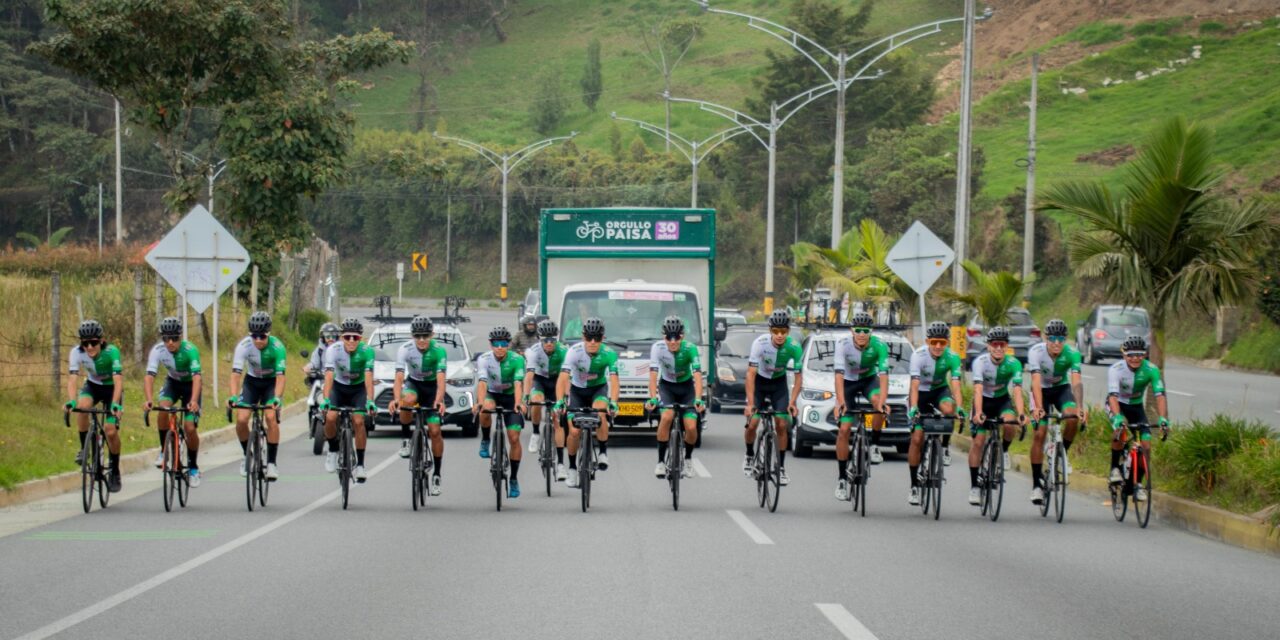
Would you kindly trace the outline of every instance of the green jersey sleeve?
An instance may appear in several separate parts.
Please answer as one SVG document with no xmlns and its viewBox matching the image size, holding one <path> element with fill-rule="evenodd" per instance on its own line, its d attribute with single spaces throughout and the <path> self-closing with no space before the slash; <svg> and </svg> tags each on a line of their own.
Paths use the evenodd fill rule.
<svg viewBox="0 0 1280 640">
<path fill-rule="evenodd" d="M 271 357 L 274 358 L 274 370 L 277 375 L 281 375 L 285 373 L 287 357 L 287 352 L 284 344 L 277 336 L 272 336 L 267 349 L 271 352 Z"/>
<path fill-rule="evenodd" d="M 187 359 L 188 365 L 188 373 L 193 375 L 202 373 L 199 350 L 195 345 L 189 342 L 185 342 L 183 351 Z"/>
<path fill-rule="evenodd" d="M 112 344 L 103 350 L 103 354 L 107 357 L 110 363 L 110 371 L 111 375 L 121 374 L 123 370 L 121 355 L 117 346 Z"/>
<path fill-rule="evenodd" d="M 875 349 L 875 371 L 879 374 L 887 374 L 890 370 L 888 364 L 888 350 L 887 346 L 884 342 L 873 337 L 876 342 Z"/>
</svg>

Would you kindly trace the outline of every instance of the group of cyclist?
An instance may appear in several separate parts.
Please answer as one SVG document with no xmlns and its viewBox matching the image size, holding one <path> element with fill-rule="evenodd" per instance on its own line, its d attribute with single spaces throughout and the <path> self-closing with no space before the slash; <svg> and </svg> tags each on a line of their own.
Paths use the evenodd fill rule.
<svg viewBox="0 0 1280 640">
<path fill-rule="evenodd" d="M 519 340 L 501 325 L 488 332 L 490 350 L 478 357 L 473 413 L 482 430 L 479 457 L 489 458 L 494 414 L 502 413 L 510 452 L 509 498 L 519 497 L 520 436 L 526 416 L 533 423 L 529 451 L 537 452 L 541 437 L 555 438 L 555 479 L 577 487 L 576 463 L 582 432 L 574 426 L 574 413 L 599 413 L 597 469 L 607 470 L 609 423 L 618 410 L 619 380 L 618 353 L 604 341 L 605 323 L 595 316 L 581 320 L 581 341 L 567 347 L 555 322 L 522 317 Z M 1062 419 L 1064 447 L 1068 448 L 1084 425 L 1078 404 L 1083 397 L 1080 353 L 1067 342 L 1067 323 L 1055 318 L 1044 327 L 1045 340 L 1029 349 L 1030 407 L 1023 389 L 1023 365 L 1008 352 L 1009 332 L 999 325 L 988 329 L 986 351 L 972 360 L 972 431 L 975 442 L 969 453 L 970 504 L 979 505 L 978 456 L 987 437 L 1001 437 L 1004 451 L 1029 423 L 1033 426 L 1031 502 L 1042 503 L 1043 446 L 1051 408 Z M 325 472 L 334 473 L 338 462 L 337 409 L 351 410 L 356 454 L 355 481 L 365 482 L 366 418 L 377 411 L 372 398 L 374 350 L 364 340 L 364 324 L 355 317 L 322 326 L 318 346 L 304 370 L 309 380 L 324 379 L 319 409 L 324 416 Z M 871 403 L 870 463 L 881 463 L 880 436 L 888 414 L 889 351 L 866 312 L 851 318 L 851 334 L 836 342 L 833 370 L 841 378 L 834 391 L 838 419 L 836 499 L 851 499 L 847 473 L 856 402 Z M 792 335 L 790 314 L 780 309 L 768 317 L 768 331 L 753 342 L 748 361 L 744 472 L 750 474 L 762 410 L 771 415 L 778 442 L 780 484 L 789 483 L 784 462 L 790 423 L 802 385 L 803 346 Z M 650 352 L 649 409 L 659 413 L 657 478 L 666 477 L 671 428 L 680 420 L 686 463 L 693 457 L 705 383 L 697 345 L 685 340 L 685 325 L 678 316 L 668 316 Z M 150 351 L 143 388 L 143 409 L 185 407 L 182 414 L 160 413 L 157 424 L 161 444 L 176 415 L 182 415 L 191 487 L 201 484 L 198 462 L 202 376 L 199 348 L 182 337 L 182 322 L 169 316 L 159 323 L 159 340 Z M 408 441 L 415 408 L 424 403 L 430 409 L 426 423 L 435 460 L 429 490 L 439 496 L 444 441 L 440 429 L 445 397 L 446 353 L 435 340 L 432 319 L 420 315 L 410 322 L 412 338 L 397 350 L 391 414 L 399 417 L 403 440 L 399 456 L 409 457 Z M 926 328 L 926 343 L 911 353 L 908 419 L 912 426 L 909 452 L 910 504 L 920 504 L 918 477 L 923 441 L 922 416 L 967 418 L 960 405 L 963 365 L 950 346 L 950 325 L 936 321 Z M 108 486 L 113 493 L 121 489 L 119 424 L 123 394 L 123 367 L 118 347 L 106 341 L 101 323 L 88 319 L 79 326 L 80 343 L 70 351 L 66 411 L 102 405 L 110 410 L 104 426 L 109 452 Z M 228 406 L 236 411 L 236 432 L 243 451 L 247 445 L 251 407 L 279 408 L 285 382 L 285 345 L 271 333 L 271 316 L 257 311 L 248 318 L 248 334 L 234 349 Z M 1106 409 L 1117 437 L 1127 425 L 1136 425 L 1141 445 L 1149 449 L 1151 434 L 1143 402 L 1148 388 L 1155 394 L 1159 428 L 1168 429 L 1167 402 L 1159 369 L 1148 360 L 1143 336 L 1130 336 L 1123 344 L 1123 359 L 1109 368 Z M 277 411 L 267 411 L 268 480 L 278 480 L 277 453 L 280 436 Z M 1113 438 L 1110 480 L 1118 482 L 1122 440 Z M 89 416 L 78 414 L 81 462 Z M 545 411 L 549 411 L 553 433 L 540 433 Z M 943 438 L 944 464 L 950 465 L 949 433 Z M 154 380 L 163 366 L 166 380 L 157 395 Z M 694 467 L 685 463 L 682 473 L 691 478 Z M 1139 486 L 1136 499 L 1146 500 Z"/>
</svg>

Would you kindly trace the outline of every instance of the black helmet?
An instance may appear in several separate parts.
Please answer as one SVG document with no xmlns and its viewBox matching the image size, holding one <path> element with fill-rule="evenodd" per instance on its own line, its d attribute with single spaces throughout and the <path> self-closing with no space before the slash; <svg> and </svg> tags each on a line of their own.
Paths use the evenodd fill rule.
<svg viewBox="0 0 1280 640">
<path fill-rule="evenodd" d="M 789 313 L 785 310 L 780 309 L 772 312 L 768 319 L 768 324 L 770 328 L 789 328 L 791 320 Z"/>
<path fill-rule="evenodd" d="M 944 339 L 948 339 L 950 335 L 950 326 L 948 323 L 940 321 L 936 321 L 929 324 L 927 328 L 926 335 L 928 339 L 936 339 L 940 338 Z"/>
<path fill-rule="evenodd" d="M 682 320 L 678 316 L 672 315 L 665 318 L 662 327 L 663 333 L 668 335 L 675 334 L 683 334 L 685 331 L 685 326 Z"/>
<path fill-rule="evenodd" d="M 97 339 L 102 339 L 104 333 L 102 325 L 96 320 L 91 319 L 82 321 L 79 326 L 78 332 L 80 340 Z"/>
<path fill-rule="evenodd" d="M 986 336 L 988 342 L 999 341 L 1008 342 L 1009 338 L 1009 332 L 1005 327 L 999 326 L 994 326 L 989 329 Z"/>
<path fill-rule="evenodd" d="M 506 327 L 502 326 L 495 326 L 489 333 L 487 338 L 491 341 L 511 341 L 512 335 Z"/>
<path fill-rule="evenodd" d="M 1067 324 L 1062 319 L 1051 319 L 1045 326 L 1045 336 L 1063 337 L 1067 336 L 1068 330 Z"/>
<path fill-rule="evenodd" d="M 851 323 L 853 327 L 860 328 L 868 328 L 872 327 L 874 320 L 870 314 L 865 312 L 859 312 L 853 315 Z"/>
<path fill-rule="evenodd" d="M 363 335 L 364 328 L 361 320 L 355 317 L 348 317 L 342 321 L 340 328 L 341 333 L 353 333 Z"/>
<path fill-rule="evenodd" d="M 549 319 L 545 319 L 538 323 L 536 331 L 539 337 L 548 338 L 553 338 L 558 336 L 558 327 L 555 322 Z"/>
<path fill-rule="evenodd" d="M 524 314 L 520 319 L 520 325 L 534 324 L 537 322 L 536 318 L 530 314 Z"/>
<path fill-rule="evenodd" d="M 590 317 L 583 322 L 582 333 L 584 338 L 602 338 L 605 331 L 605 326 L 602 320 L 597 317 Z"/>
<path fill-rule="evenodd" d="M 337 340 L 340 335 L 341 331 L 338 325 L 328 322 L 323 324 L 320 330 L 320 335 L 321 339 L 328 339 Z"/>
<path fill-rule="evenodd" d="M 411 333 L 415 336 L 432 334 L 434 329 L 432 321 L 429 317 L 423 316 L 415 316 L 411 323 Z"/>
<path fill-rule="evenodd" d="M 160 322 L 158 327 L 160 336 L 165 337 L 173 337 L 180 336 L 182 332 L 182 325 L 180 320 L 175 317 L 165 317 Z"/>
<path fill-rule="evenodd" d="M 268 313 L 261 311 L 256 311 L 248 318 L 248 329 L 250 333 L 265 333 L 270 331 L 272 326 L 272 319 Z"/>
<path fill-rule="evenodd" d="M 1131 335 L 1126 338 L 1122 346 L 1122 350 L 1125 352 L 1137 351 L 1146 352 L 1148 347 L 1146 339 L 1140 335 Z"/>
</svg>

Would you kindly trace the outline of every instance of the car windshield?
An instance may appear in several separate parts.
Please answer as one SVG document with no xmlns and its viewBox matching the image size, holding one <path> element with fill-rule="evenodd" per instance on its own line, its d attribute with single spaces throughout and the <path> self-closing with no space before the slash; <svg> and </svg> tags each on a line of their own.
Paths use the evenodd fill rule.
<svg viewBox="0 0 1280 640">
<path fill-rule="evenodd" d="M 1116 326 L 1145 327 L 1149 326 L 1148 316 L 1145 311 L 1136 309 L 1119 309 L 1115 310 L 1102 311 L 1102 326 Z"/>
<path fill-rule="evenodd" d="M 759 334 L 748 332 L 737 331 L 728 334 L 725 339 L 721 344 L 717 354 L 723 356 L 731 356 L 744 358 L 749 357 L 752 344 Z"/>
<path fill-rule="evenodd" d="M 441 333 L 434 336 L 435 341 L 445 349 L 447 360 L 451 362 L 466 360 L 467 356 L 461 343 L 460 334 L 451 333 Z M 375 340 L 372 344 L 375 350 L 375 361 L 391 362 L 395 361 L 398 350 L 408 339 L 393 338 L 380 345 Z"/>
<path fill-rule="evenodd" d="M 566 295 L 562 313 L 562 335 L 567 342 L 578 342 L 581 338 L 582 320 L 594 316 L 602 319 L 606 326 L 605 335 L 606 341 L 617 344 L 636 342 L 651 342 L 661 339 L 663 321 L 666 316 L 675 315 L 683 319 L 686 329 L 686 339 L 697 344 L 703 344 L 697 298 L 689 292 L 613 290 L 572 292 Z"/>
<path fill-rule="evenodd" d="M 746 318 L 742 314 L 726 313 L 716 315 L 718 318 L 723 319 L 727 326 L 743 325 L 747 324 Z"/>
<path fill-rule="evenodd" d="M 1033 324 L 1031 317 L 1028 311 L 1018 308 L 1008 310 L 1008 326 L 1028 326 Z"/>
<path fill-rule="evenodd" d="M 834 353 L 836 342 L 830 339 L 819 339 L 812 342 L 808 351 L 804 369 L 810 371 L 831 373 L 834 369 Z M 902 342 L 888 341 L 886 343 L 889 349 L 890 374 L 909 374 L 910 348 Z"/>
</svg>

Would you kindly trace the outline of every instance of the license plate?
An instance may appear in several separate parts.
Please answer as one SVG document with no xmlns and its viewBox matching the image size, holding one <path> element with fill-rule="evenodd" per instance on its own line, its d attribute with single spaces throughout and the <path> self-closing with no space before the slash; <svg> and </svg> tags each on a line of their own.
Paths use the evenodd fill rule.
<svg viewBox="0 0 1280 640">
<path fill-rule="evenodd" d="M 625 416 L 643 416 L 644 412 L 643 407 L 643 403 L 635 403 L 628 402 L 624 403 L 619 403 L 619 408 L 618 415 Z"/>
</svg>

